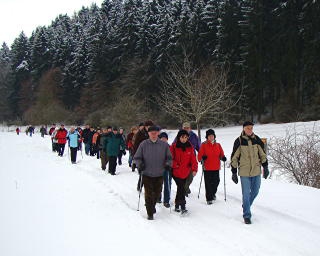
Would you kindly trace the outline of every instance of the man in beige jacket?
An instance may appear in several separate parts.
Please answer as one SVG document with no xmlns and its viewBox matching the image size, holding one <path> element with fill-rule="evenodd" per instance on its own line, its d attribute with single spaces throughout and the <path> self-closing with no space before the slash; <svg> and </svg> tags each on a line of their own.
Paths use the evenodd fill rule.
<svg viewBox="0 0 320 256">
<path fill-rule="evenodd" d="M 243 130 L 240 136 L 235 140 L 231 157 L 231 163 L 232 179 L 237 185 L 238 181 L 238 177 L 237 173 L 238 169 L 241 182 L 242 192 L 242 198 L 243 216 L 245 224 L 251 224 L 251 213 L 250 208 L 259 191 L 261 183 L 261 164 L 264 170 L 263 175 L 265 179 L 269 176 L 268 163 L 266 155 L 264 149 L 264 145 L 260 138 L 253 133 L 253 122 L 246 121 L 243 125 Z"/>
</svg>

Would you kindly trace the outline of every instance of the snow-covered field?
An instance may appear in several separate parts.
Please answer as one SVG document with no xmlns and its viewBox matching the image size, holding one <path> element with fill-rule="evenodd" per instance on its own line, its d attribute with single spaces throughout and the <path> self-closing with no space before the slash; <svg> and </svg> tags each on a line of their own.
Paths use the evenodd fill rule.
<svg viewBox="0 0 320 256">
<path fill-rule="evenodd" d="M 206 205 L 203 185 L 201 191 L 200 199 L 197 198 L 201 172 L 197 174 L 191 187 L 192 193 L 186 203 L 191 215 L 184 218 L 158 204 L 154 221 L 147 221 L 143 197 L 140 206 L 140 211 L 137 211 L 138 197 L 136 186 L 138 175 L 129 169 L 126 154 L 123 165 L 117 168 L 118 175 L 112 176 L 100 170 L 100 162 L 95 158 L 79 154 L 77 165 L 72 165 L 67 154 L 62 158 L 51 152 L 51 142 L 49 137 L 42 138 L 37 133 L 31 138 L 22 133 L 18 136 L 12 132 L 0 132 L 0 153 L 1 157 L 0 182 L 0 256 L 53 256 L 138 255 L 238 255 L 291 255 L 319 255 L 320 235 L 320 191 L 316 189 L 287 183 L 277 180 L 263 180 L 260 193 L 254 204 L 253 211 L 252 225 L 243 224 L 241 208 L 241 187 L 231 181 L 230 169 L 226 168 L 227 201 L 223 201 L 223 170 L 216 202 L 211 206 Z M 229 159 L 234 139 L 240 134 L 242 127 L 216 128 L 217 137 Z M 255 132 L 261 137 L 280 136 L 284 134 L 286 125 L 255 125 Z M 297 127 L 312 127 L 314 123 L 296 123 Z M 171 202 L 174 198 L 176 186 L 173 181 Z M 169 131 L 171 142 L 177 131 Z"/>
</svg>

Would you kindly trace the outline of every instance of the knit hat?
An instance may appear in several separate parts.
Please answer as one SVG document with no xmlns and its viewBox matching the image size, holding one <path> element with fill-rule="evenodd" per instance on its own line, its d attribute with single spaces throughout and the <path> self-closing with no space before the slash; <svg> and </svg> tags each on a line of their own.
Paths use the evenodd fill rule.
<svg viewBox="0 0 320 256">
<path fill-rule="evenodd" d="M 159 127 L 154 125 L 153 125 L 148 128 L 148 132 L 156 131 L 160 131 Z"/>
<path fill-rule="evenodd" d="M 191 127 L 190 122 L 184 122 L 182 126 L 184 128 L 190 128 Z"/>
<path fill-rule="evenodd" d="M 117 127 L 113 127 L 113 131 L 118 131 L 118 128 Z"/>
<path fill-rule="evenodd" d="M 212 129 L 210 129 L 206 131 L 206 138 L 207 140 L 210 135 L 214 135 L 215 139 L 216 138 L 215 131 Z"/>
<path fill-rule="evenodd" d="M 165 138 L 168 139 L 168 134 L 165 132 L 161 132 L 159 135 L 160 140 L 161 138 Z"/>
<path fill-rule="evenodd" d="M 179 138 L 185 135 L 189 137 L 189 133 L 188 132 L 184 130 L 180 130 L 177 135 L 177 140 L 181 139 Z"/>
<path fill-rule="evenodd" d="M 254 124 L 250 121 L 246 121 L 243 123 L 243 127 L 249 126 L 253 126 Z"/>
<path fill-rule="evenodd" d="M 144 126 L 144 123 L 142 121 L 140 124 L 139 122 L 139 127 Z"/>
</svg>

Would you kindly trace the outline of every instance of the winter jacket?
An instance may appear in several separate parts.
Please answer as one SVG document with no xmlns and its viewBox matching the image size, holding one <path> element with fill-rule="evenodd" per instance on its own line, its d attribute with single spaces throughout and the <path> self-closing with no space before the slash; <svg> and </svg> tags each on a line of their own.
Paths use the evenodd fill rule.
<svg viewBox="0 0 320 256">
<path fill-rule="evenodd" d="M 133 154 L 135 154 L 135 152 L 136 152 L 138 148 L 142 141 L 143 142 L 145 140 L 149 138 L 148 132 L 144 129 L 143 130 L 139 130 L 135 135 L 133 138 Z"/>
<path fill-rule="evenodd" d="M 201 146 L 198 155 L 198 159 L 199 163 L 201 161 L 203 156 L 207 156 L 207 158 L 204 163 L 205 169 L 207 171 L 217 171 L 221 169 L 220 159 L 224 156 L 224 152 L 220 144 L 215 142 L 213 144 L 212 142 L 208 140 L 201 144 Z"/>
<path fill-rule="evenodd" d="M 46 128 L 42 127 L 40 129 L 40 133 L 44 135 L 47 134 Z"/>
<path fill-rule="evenodd" d="M 105 141 L 108 136 L 110 136 L 112 132 L 107 132 L 109 133 L 102 133 L 98 136 L 97 141 L 98 142 L 96 142 L 100 150 L 102 150 L 104 147 Z"/>
<path fill-rule="evenodd" d="M 69 141 L 69 146 L 72 148 L 77 148 L 78 146 L 78 140 L 80 136 L 78 132 L 76 131 L 72 132 L 69 132 L 67 137 Z"/>
<path fill-rule="evenodd" d="M 92 144 L 96 144 L 98 136 L 99 136 L 99 133 L 97 132 L 93 134 L 92 140 Z"/>
<path fill-rule="evenodd" d="M 51 136 L 55 130 L 57 128 L 51 127 L 49 131 L 49 135 Z"/>
<path fill-rule="evenodd" d="M 261 175 L 261 165 L 267 168 L 268 163 L 265 151 L 264 150 L 264 145 L 260 138 L 257 135 L 247 136 L 243 131 L 242 134 L 235 140 L 231 157 L 231 162 L 232 172 L 235 173 L 237 172 L 237 168 L 239 168 L 239 176 L 252 177 L 256 176 Z"/>
<path fill-rule="evenodd" d="M 170 148 L 170 150 L 172 154 L 173 161 L 172 162 L 173 176 L 179 178 L 184 179 L 188 177 L 191 171 L 192 172 L 197 172 L 198 168 L 198 164 L 196 160 L 195 152 L 193 147 L 189 141 L 187 141 L 185 146 L 186 146 L 184 151 L 183 148 L 179 147 L 179 143 L 173 143 Z"/>
<path fill-rule="evenodd" d="M 134 160 L 139 170 L 144 165 L 143 171 L 143 175 L 151 177 L 162 177 L 166 166 L 172 166 L 172 156 L 169 147 L 168 143 L 164 142 L 159 139 L 156 140 L 156 142 L 153 142 L 149 139 L 142 141 L 139 146 L 134 156 Z"/>
<path fill-rule="evenodd" d="M 52 134 L 51 136 L 53 144 L 54 143 L 58 143 L 58 141 L 56 137 L 57 133 L 58 130 L 55 129 Z"/>
<path fill-rule="evenodd" d="M 62 129 L 61 127 L 57 132 L 56 136 L 54 137 L 58 140 L 58 144 L 66 144 L 67 140 L 67 135 L 68 133 L 66 129 L 64 128 Z"/>
<path fill-rule="evenodd" d="M 110 133 L 109 136 L 107 136 L 104 142 L 104 150 L 107 154 L 109 156 L 118 156 L 121 147 L 125 147 L 125 144 L 123 140 L 121 135 L 119 134 Z"/>
<path fill-rule="evenodd" d="M 133 140 L 132 142 L 134 134 L 134 132 L 133 134 L 132 132 L 128 134 L 127 137 L 126 142 L 126 146 L 129 150 L 133 148 Z"/>
<path fill-rule="evenodd" d="M 85 144 L 89 143 L 90 139 L 89 136 L 91 135 L 89 135 L 91 132 L 89 128 L 85 128 L 82 132 L 83 141 Z"/>
</svg>

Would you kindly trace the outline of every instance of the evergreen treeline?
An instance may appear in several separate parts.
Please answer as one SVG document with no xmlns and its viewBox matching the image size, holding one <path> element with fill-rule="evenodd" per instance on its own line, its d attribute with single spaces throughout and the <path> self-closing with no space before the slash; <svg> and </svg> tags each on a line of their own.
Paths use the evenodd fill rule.
<svg viewBox="0 0 320 256">
<path fill-rule="evenodd" d="M 229 82 L 236 87 L 244 87 L 244 97 L 237 116 L 234 121 L 249 118 L 263 122 L 274 121 L 288 121 L 320 119 L 320 1 L 316 0 L 171 0 L 105 0 L 100 7 L 93 5 L 89 8 L 84 7 L 73 16 L 59 15 L 49 27 L 37 27 L 29 38 L 22 32 L 14 41 L 10 49 L 4 42 L 0 50 L 0 119 L 38 123 L 56 121 L 109 123 L 119 120 L 129 123 L 150 116 L 159 121 L 174 122 L 167 117 L 155 100 L 161 86 L 161 81 L 172 61 L 179 62 L 183 60 L 183 52 L 190 54 L 194 63 L 222 65 L 229 71 Z"/>
</svg>

